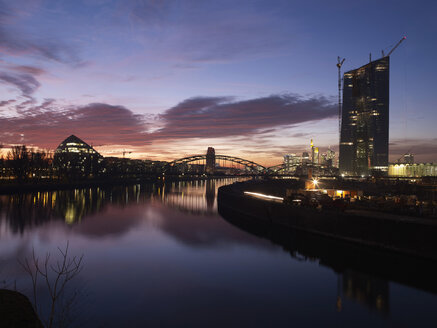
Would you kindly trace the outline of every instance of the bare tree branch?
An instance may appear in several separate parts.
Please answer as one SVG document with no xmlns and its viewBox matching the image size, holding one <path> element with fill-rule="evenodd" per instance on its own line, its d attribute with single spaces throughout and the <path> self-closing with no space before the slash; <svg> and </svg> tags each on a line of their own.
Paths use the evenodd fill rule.
<svg viewBox="0 0 437 328">
<path fill-rule="evenodd" d="M 55 320 L 55 316 L 62 296 L 65 290 L 67 283 L 77 276 L 82 271 L 83 265 L 83 254 L 78 259 L 76 256 L 70 257 L 68 256 L 69 248 L 69 243 L 68 240 L 65 249 L 58 248 L 61 260 L 57 260 L 55 264 L 51 264 L 50 261 L 51 256 L 50 253 L 46 253 L 45 260 L 41 266 L 39 259 L 35 254 L 35 250 L 33 249 L 31 262 L 26 258 L 22 261 L 19 262 L 24 271 L 31 277 L 33 290 L 33 298 L 35 311 L 41 315 L 41 310 L 38 306 L 37 292 L 38 276 L 41 276 L 45 283 L 50 297 L 51 302 L 49 315 L 45 325 L 49 328 L 53 327 Z M 77 292 L 73 294 L 71 299 L 63 305 L 71 309 L 71 305 L 77 295 Z M 61 316 L 65 314 L 68 309 L 61 307 L 58 312 Z"/>
</svg>

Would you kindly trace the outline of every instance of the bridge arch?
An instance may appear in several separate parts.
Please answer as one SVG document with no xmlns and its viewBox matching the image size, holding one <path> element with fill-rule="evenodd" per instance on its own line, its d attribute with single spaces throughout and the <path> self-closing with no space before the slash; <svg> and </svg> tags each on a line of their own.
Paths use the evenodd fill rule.
<svg viewBox="0 0 437 328">
<path fill-rule="evenodd" d="M 252 161 L 247 160 L 237 157 L 225 155 L 219 155 L 215 154 L 215 160 L 232 162 L 243 166 L 249 169 L 253 173 L 264 173 L 267 171 L 266 167 Z M 208 155 L 194 155 L 182 158 L 181 158 L 168 163 L 164 169 L 166 171 L 179 167 L 184 164 L 187 164 L 192 162 L 201 161 L 206 161 Z"/>
<path fill-rule="evenodd" d="M 284 163 L 273 166 L 267 168 L 269 174 L 286 174 L 286 167 Z"/>
</svg>

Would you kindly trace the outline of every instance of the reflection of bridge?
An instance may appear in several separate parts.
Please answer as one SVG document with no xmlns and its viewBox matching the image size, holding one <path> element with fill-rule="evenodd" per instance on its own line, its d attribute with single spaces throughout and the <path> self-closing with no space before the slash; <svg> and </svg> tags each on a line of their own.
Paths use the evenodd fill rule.
<svg viewBox="0 0 437 328">
<path fill-rule="evenodd" d="M 165 171 L 173 172 L 182 170 L 190 163 L 197 168 L 198 171 L 207 172 L 211 174 L 218 170 L 216 164 L 219 164 L 219 168 L 227 168 L 233 170 L 237 170 L 244 171 L 251 174 L 262 174 L 267 172 L 267 168 L 254 162 L 237 157 L 224 155 L 215 155 L 213 148 L 211 153 L 209 149 L 207 155 L 195 155 L 178 159 L 168 163 L 165 168 Z M 223 165 L 226 162 L 231 163 L 231 167 Z"/>
</svg>

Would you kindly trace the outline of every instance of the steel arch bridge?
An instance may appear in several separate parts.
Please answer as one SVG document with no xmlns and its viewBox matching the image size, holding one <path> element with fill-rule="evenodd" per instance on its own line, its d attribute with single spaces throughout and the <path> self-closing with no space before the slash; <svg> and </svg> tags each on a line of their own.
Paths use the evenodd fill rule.
<svg viewBox="0 0 437 328">
<path fill-rule="evenodd" d="M 267 168 L 269 174 L 286 174 L 286 168 L 285 164 L 280 164 L 278 165 L 272 166 Z"/>
<path fill-rule="evenodd" d="M 267 172 L 267 168 L 261 165 L 251 161 L 236 157 L 224 155 L 215 155 L 215 161 L 226 161 L 235 163 L 243 166 L 253 173 L 257 173 L 258 174 Z M 181 158 L 170 162 L 165 166 L 164 171 L 167 171 L 172 169 L 177 168 L 184 164 L 187 164 L 191 162 L 202 161 L 206 161 L 207 155 L 195 155 L 187 157 Z"/>
</svg>

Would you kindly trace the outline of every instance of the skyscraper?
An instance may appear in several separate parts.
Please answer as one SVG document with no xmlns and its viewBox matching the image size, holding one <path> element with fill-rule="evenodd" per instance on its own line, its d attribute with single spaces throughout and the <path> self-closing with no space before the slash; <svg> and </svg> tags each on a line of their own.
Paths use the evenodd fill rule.
<svg viewBox="0 0 437 328">
<path fill-rule="evenodd" d="M 387 172 L 388 166 L 389 117 L 389 55 L 371 62 L 357 69 L 344 73 L 343 102 L 341 122 L 339 165 L 340 173 L 348 175 L 367 175 L 375 171 Z"/>
<path fill-rule="evenodd" d="M 214 174 L 215 170 L 216 161 L 215 156 L 215 149 L 212 147 L 208 147 L 206 157 L 206 162 L 205 173 L 208 174 Z"/>
<path fill-rule="evenodd" d="M 312 152 L 311 160 L 313 164 L 319 164 L 319 148 L 314 146 L 313 141 L 311 138 L 311 154 Z"/>
<path fill-rule="evenodd" d="M 301 157 L 295 154 L 288 154 L 284 155 L 284 168 L 286 173 L 293 173 L 295 172 L 297 167 L 301 164 Z"/>
</svg>

